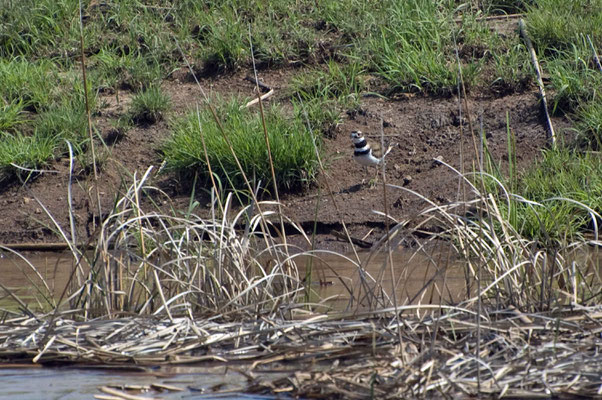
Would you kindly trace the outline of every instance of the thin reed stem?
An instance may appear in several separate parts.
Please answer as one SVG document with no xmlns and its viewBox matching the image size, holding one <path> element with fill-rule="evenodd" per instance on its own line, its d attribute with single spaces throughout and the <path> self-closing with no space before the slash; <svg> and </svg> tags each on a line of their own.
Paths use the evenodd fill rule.
<svg viewBox="0 0 602 400">
<path fill-rule="evenodd" d="M 256 88 L 259 107 L 262 124 L 270 168 L 274 193 L 276 199 L 279 219 L 280 223 L 280 235 L 284 245 L 284 248 L 288 251 L 286 232 L 283 217 L 282 208 L 280 200 L 276 176 L 274 166 L 269 138 L 266 124 L 262 98 L 259 86 L 259 81 L 256 68 L 254 52 L 251 33 L 251 27 L 249 23 L 248 29 L 248 33 L 250 49 Z"/>
<path fill-rule="evenodd" d="M 80 33 L 79 37 L 80 41 L 80 54 L 83 86 L 85 105 L 87 120 L 87 125 L 92 156 L 92 161 L 94 181 L 94 186 L 97 204 L 98 218 L 102 218 L 102 209 L 100 197 L 100 190 L 98 184 L 98 171 L 94 137 L 93 133 L 90 107 L 86 71 L 86 62 L 84 49 L 84 40 L 83 25 L 82 8 L 83 6 L 81 0 L 79 0 L 79 23 Z"/>
</svg>

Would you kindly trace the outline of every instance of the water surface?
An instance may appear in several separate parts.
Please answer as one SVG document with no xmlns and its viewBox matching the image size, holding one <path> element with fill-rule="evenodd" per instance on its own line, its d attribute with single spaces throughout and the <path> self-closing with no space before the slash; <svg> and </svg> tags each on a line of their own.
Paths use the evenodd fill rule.
<svg viewBox="0 0 602 400">
<path fill-rule="evenodd" d="M 160 368 L 147 372 L 130 372 L 113 369 L 57 368 L 42 367 L 32 368 L 3 366 L 0 370 L 0 399 L 21 400 L 43 399 L 48 400 L 69 400 L 92 399 L 96 395 L 107 395 L 99 388 L 107 386 L 123 390 L 127 388 L 149 387 L 153 384 L 174 386 L 184 390 L 180 391 L 133 390 L 126 393 L 150 399 L 164 399 L 168 400 L 185 399 L 249 399 L 253 400 L 268 399 L 275 399 L 276 397 L 251 395 L 241 393 L 247 385 L 246 379 L 243 375 L 224 367 L 205 368 L 197 367 L 174 367 Z M 283 400 L 287 397 L 278 397 Z"/>
</svg>

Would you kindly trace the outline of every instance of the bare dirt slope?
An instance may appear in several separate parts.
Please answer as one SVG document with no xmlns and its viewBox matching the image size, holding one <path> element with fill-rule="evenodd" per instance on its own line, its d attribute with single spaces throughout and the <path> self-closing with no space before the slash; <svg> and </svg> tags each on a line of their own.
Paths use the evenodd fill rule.
<svg viewBox="0 0 602 400">
<path fill-rule="evenodd" d="M 437 158 L 461 170 L 460 160 L 464 160 L 464 172 L 475 169 L 475 147 L 464 105 L 461 116 L 457 98 L 434 98 L 410 95 L 404 95 L 388 100 L 377 97 L 362 97 L 360 108 L 346 113 L 331 137 L 325 139 L 325 160 L 328 166 L 326 175 L 321 176 L 318 184 L 300 193 L 282 194 L 286 214 L 311 230 L 317 208 L 321 247 L 340 249 L 343 245 L 328 233 L 332 229 L 338 229 L 343 219 L 350 228 L 354 236 L 362 237 L 374 229 L 366 240 L 373 240 L 382 233 L 383 219 L 370 210 L 383 210 L 383 186 L 370 187 L 361 183 L 364 178 L 367 183 L 373 176 L 373 171 L 366 172 L 350 158 L 353 150 L 349 137 L 349 131 L 360 130 L 378 140 L 382 122 L 386 139 L 393 148 L 388 158 L 387 182 L 413 190 L 440 204 L 458 199 L 458 173 L 433 160 Z M 11 182 L 0 188 L 0 243 L 58 241 L 44 207 L 64 229 L 68 232 L 68 190 L 69 160 L 63 159 L 55 162 L 47 172 L 27 183 Z M 107 148 L 97 145 L 102 163 L 99 175 L 99 185 L 104 210 L 109 210 L 124 181 L 130 182 L 134 172 L 139 176 L 152 164 L 157 170 L 161 161 L 156 149 L 169 134 L 168 122 L 163 121 L 151 126 L 133 128 L 122 137 L 116 134 L 111 122 L 126 111 L 129 100 L 127 92 L 119 93 L 119 104 L 115 93 L 103 94 L 100 100 L 104 106 L 95 118 L 95 125 L 107 142 Z M 473 130 L 479 134 L 481 120 L 491 154 L 504 165 L 507 154 L 507 120 L 516 137 L 518 166 L 524 168 L 532 163 L 546 143 L 546 132 L 540 117 L 540 109 L 535 89 L 523 93 L 501 96 L 473 93 L 468 103 Z M 91 232 L 93 219 L 97 219 L 93 186 L 94 178 L 90 170 L 74 170 L 73 203 L 79 238 L 84 238 Z M 185 70 L 179 70 L 162 86 L 172 99 L 173 115 L 183 114 L 203 100 L 198 88 L 191 80 Z M 244 79 L 250 71 L 241 71 L 234 74 L 206 78 L 200 83 L 210 94 L 253 96 L 253 85 Z M 397 189 L 387 189 L 389 213 L 397 220 L 414 215 L 426 205 L 423 201 L 407 192 Z M 176 207 L 186 207 L 189 201 L 190 187 L 169 175 L 158 175 L 153 180 L 168 193 Z M 260 79 L 275 88 L 277 94 L 271 101 L 286 99 L 286 89 L 291 76 L 299 70 L 284 70 L 261 72 Z M 328 193 L 329 187 L 333 192 L 336 207 Z M 556 125 L 567 126 L 566 122 L 557 119 Z M 199 198 L 201 204 L 206 204 L 206 199 Z"/>
</svg>

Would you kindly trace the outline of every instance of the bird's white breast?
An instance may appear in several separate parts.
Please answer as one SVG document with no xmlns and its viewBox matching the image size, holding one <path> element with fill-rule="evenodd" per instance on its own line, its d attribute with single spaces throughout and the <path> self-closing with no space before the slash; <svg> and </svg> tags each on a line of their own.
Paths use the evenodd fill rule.
<svg viewBox="0 0 602 400">
<path fill-rule="evenodd" d="M 354 160 L 360 164 L 363 165 L 369 166 L 373 165 L 377 165 L 380 163 L 380 159 L 377 158 L 373 156 L 371 153 L 359 155 L 354 155 Z"/>
</svg>

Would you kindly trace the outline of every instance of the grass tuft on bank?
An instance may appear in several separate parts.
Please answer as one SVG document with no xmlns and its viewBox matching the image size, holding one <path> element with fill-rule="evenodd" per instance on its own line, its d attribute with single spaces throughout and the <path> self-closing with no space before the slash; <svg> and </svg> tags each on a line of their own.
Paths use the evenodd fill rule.
<svg viewBox="0 0 602 400">
<path fill-rule="evenodd" d="M 160 87 L 153 86 L 135 95 L 133 98 L 128 111 L 128 119 L 137 124 L 145 125 L 148 124 L 153 124 L 163 119 L 170 106 L 170 97 L 164 93 Z"/>
<path fill-rule="evenodd" d="M 88 140 L 87 131 L 87 120 L 84 103 L 82 81 L 75 70 L 63 71 L 55 64 L 46 60 L 31 62 L 20 56 L 11 60 L 0 59 L 0 99 L 0 131 L 4 139 L 0 149 L 1 170 L 4 177 L 22 176 L 24 169 L 40 169 L 67 152 L 66 140 L 70 142 L 78 153 L 85 152 Z M 90 100 L 90 105 L 94 110 L 95 102 L 93 96 Z"/>
<path fill-rule="evenodd" d="M 539 0 L 529 5 L 527 19 L 530 33 L 533 37 L 534 43 L 540 53 L 547 56 L 552 55 L 557 52 L 571 49 L 575 42 L 586 35 L 591 35 L 599 44 L 602 39 L 602 0 L 577 0 L 573 1 L 553 0 Z"/>
<path fill-rule="evenodd" d="M 216 108 L 220 124 L 218 124 L 210 110 L 204 109 L 199 112 L 191 112 L 184 117 L 171 121 L 172 135 L 162 148 L 167 168 L 189 179 L 197 174 L 202 177 L 209 178 L 209 166 L 224 187 L 232 189 L 250 190 L 246 186 L 243 173 L 254 186 L 261 181 L 261 187 L 272 190 L 272 178 L 262 119 L 259 112 L 244 108 L 245 102 L 238 99 L 220 100 Z M 268 135 L 275 174 L 278 187 L 285 189 L 300 188 L 314 181 L 318 170 L 316 150 L 320 148 L 320 139 L 309 131 L 301 118 L 287 115 L 281 106 L 271 105 L 265 108 L 265 124 Z M 240 163 L 242 170 L 238 166 L 234 154 Z"/>
<path fill-rule="evenodd" d="M 497 181 L 484 177 L 488 191 L 495 194 L 501 199 L 499 205 L 501 212 L 508 220 L 516 231 L 526 238 L 530 238 L 551 246 L 561 243 L 566 240 L 579 238 L 586 232 L 593 232 L 597 230 L 596 225 L 602 223 L 599 214 L 602 209 L 602 156 L 596 152 L 581 152 L 575 149 L 563 147 L 556 149 L 550 149 L 543 151 L 541 158 L 519 176 L 510 178 L 499 172 L 490 171 Z M 508 189 L 501 190 L 500 183 Z"/>
<path fill-rule="evenodd" d="M 30 170 L 38 170 L 45 167 L 54 156 L 56 149 L 56 142 L 51 138 L 44 135 L 35 134 L 30 136 L 17 133 L 12 134 L 4 132 L 0 132 L 0 182 L 17 176 L 24 179 L 32 174 L 37 176 L 37 172 L 33 172 Z"/>
</svg>

